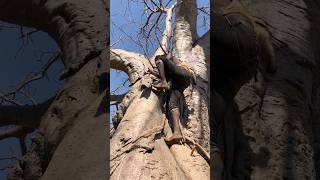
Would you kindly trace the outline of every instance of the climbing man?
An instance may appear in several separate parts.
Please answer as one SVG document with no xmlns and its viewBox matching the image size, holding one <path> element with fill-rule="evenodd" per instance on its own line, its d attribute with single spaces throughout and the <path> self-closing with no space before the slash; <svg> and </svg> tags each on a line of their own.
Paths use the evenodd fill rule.
<svg viewBox="0 0 320 180">
<path fill-rule="evenodd" d="M 192 70 L 185 65 L 177 58 L 173 56 L 168 58 L 164 55 L 157 55 L 155 59 L 157 67 L 160 77 L 160 81 L 152 86 L 158 90 L 166 92 L 167 100 L 167 110 L 169 118 L 172 122 L 173 126 L 173 134 L 170 138 L 165 138 L 166 143 L 170 146 L 170 145 L 178 143 L 183 139 L 182 132 L 180 128 L 180 118 L 182 114 L 183 110 L 183 92 L 190 84 L 193 80 L 193 74 Z M 171 83 L 171 88 L 170 85 L 169 80 Z"/>
</svg>

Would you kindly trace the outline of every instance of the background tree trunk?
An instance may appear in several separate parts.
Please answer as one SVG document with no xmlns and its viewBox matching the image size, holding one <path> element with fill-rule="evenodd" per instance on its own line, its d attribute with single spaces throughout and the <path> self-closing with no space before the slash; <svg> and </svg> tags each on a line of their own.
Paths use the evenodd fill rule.
<svg viewBox="0 0 320 180">
<path fill-rule="evenodd" d="M 224 148 L 226 179 L 296 179 L 318 179 L 319 169 L 319 107 L 319 43 L 319 15 L 320 10 L 319 1 L 306 0 L 292 1 L 277 0 L 267 1 L 261 1 L 241 0 L 251 13 L 265 21 L 271 31 L 273 44 L 275 48 L 278 70 L 275 75 L 262 76 L 258 73 L 258 80 L 245 84 L 238 93 L 235 100 L 239 108 L 238 112 L 229 110 L 225 119 L 225 144 Z M 217 0 L 213 7 L 218 9 L 227 1 Z"/>
<path fill-rule="evenodd" d="M 109 6 L 105 1 L 79 0 L 64 0 L 58 1 L 54 0 L 42 1 L 33 0 L 25 2 L 6 0 L 0 2 L 0 20 L 21 25 L 32 27 L 47 32 L 58 44 L 62 52 L 65 69 L 60 79 L 66 79 L 66 83 L 54 100 L 50 105 L 38 124 L 39 132 L 37 132 L 33 140 L 31 149 L 16 166 L 7 179 L 23 179 L 27 180 L 44 179 L 48 180 L 53 179 L 107 179 L 107 174 L 106 169 L 108 164 L 107 155 L 107 141 L 108 137 L 107 122 L 106 100 L 107 96 L 106 94 L 108 69 L 107 57 L 109 53 L 107 45 L 109 38 L 108 30 L 109 26 L 107 21 L 109 14 L 107 10 Z"/>
</svg>

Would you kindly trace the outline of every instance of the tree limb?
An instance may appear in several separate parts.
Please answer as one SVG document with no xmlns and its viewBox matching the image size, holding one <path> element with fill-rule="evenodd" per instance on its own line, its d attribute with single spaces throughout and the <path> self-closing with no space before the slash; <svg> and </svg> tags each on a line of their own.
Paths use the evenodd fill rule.
<svg viewBox="0 0 320 180">
<path fill-rule="evenodd" d="M 40 122 L 42 116 L 47 110 L 52 102 L 53 102 L 54 98 L 50 98 L 50 99 L 44 102 L 37 105 L 29 106 L 31 105 L 17 106 L 0 106 L 0 126 L 13 125 L 19 125 L 27 127 L 37 128 Z"/>
<path fill-rule="evenodd" d="M 153 69 L 149 61 L 143 56 L 139 54 L 120 49 L 111 49 L 110 52 L 110 67 L 114 69 L 123 71 L 128 74 L 130 82 L 133 83 L 143 76 L 148 69 Z"/>
<path fill-rule="evenodd" d="M 33 103 L 36 104 L 33 98 L 24 90 L 27 85 L 33 82 L 41 79 L 45 77 L 47 74 L 48 69 L 58 60 L 61 56 L 60 52 L 56 52 L 48 61 L 45 66 L 42 67 L 41 70 L 32 76 L 28 78 L 27 78 L 22 82 L 15 88 L 11 91 L 4 93 L 0 92 L 0 100 L 8 102 L 12 104 L 21 106 L 22 104 L 15 99 L 16 95 L 19 93 L 23 94 L 26 97 L 32 100 Z"/>
<path fill-rule="evenodd" d="M 166 51 L 170 37 L 172 26 L 172 24 L 171 23 L 173 10 L 175 6 L 175 4 L 171 6 L 171 7 L 164 10 L 165 11 L 167 16 L 166 15 L 165 25 L 165 29 L 163 33 L 161 43 L 160 41 L 159 46 L 155 52 L 152 59 L 156 58 L 155 57 L 155 56 L 163 54 L 168 52 L 164 52 L 162 51 Z"/>
<path fill-rule="evenodd" d="M 125 94 L 118 95 L 114 94 L 115 95 L 110 95 L 110 102 L 121 102 L 123 99 L 125 95 Z"/>
<path fill-rule="evenodd" d="M 16 127 L 6 130 L 0 132 L 0 140 L 11 137 L 19 137 L 19 138 L 24 136 L 30 132 L 31 132 L 31 129 L 30 128 L 26 128 L 22 126 L 16 126 Z"/>
</svg>

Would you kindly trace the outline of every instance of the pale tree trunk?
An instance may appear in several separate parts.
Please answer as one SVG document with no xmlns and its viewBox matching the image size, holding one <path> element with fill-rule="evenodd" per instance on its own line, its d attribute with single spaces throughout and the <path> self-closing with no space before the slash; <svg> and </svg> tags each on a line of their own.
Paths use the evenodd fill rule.
<svg viewBox="0 0 320 180">
<path fill-rule="evenodd" d="M 109 6 L 103 1 L 98 0 L 94 1 L 90 0 L 72 0 L 24 1 L 6 0 L 0 2 L 0 19 L 3 21 L 31 27 L 47 32 L 58 44 L 62 52 L 65 70 L 61 77 L 67 80 L 65 84 L 42 116 L 40 123 L 35 124 L 39 130 L 33 139 L 31 151 L 26 154 L 9 175 L 8 179 L 24 179 L 28 180 L 43 179 L 107 179 L 107 141 L 108 137 L 107 126 L 106 95 L 108 68 L 107 57 L 110 53 L 107 51 L 108 27 L 107 21 L 108 15 L 107 10 Z"/>
<path fill-rule="evenodd" d="M 179 145 L 173 145 L 169 149 L 164 140 L 164 136 L 170 136 L 172 132 L 163 110 L 163 94 L 153 91 L 151 87 L 153 76 L 147 73 L 148 69 L 152 68 L 151 64 L 155 63 L 153 58 L 150 63 L 143 55 L 118 49 L 111 49 L 110 56 L 111 68 L 122 70 L 128 74 L 131 84 L 128 93 L 125 95 L 121 104 L 123 108 L 124 115 L 120 123 L 112 136 L 110 147 L 110 155 L 111 167 L 110 174 L 112 180 L 129 179 L 192 179 L 196 180 L 201 179 L 209 179 L 209 163 L 196 151 L 191 155 L 192 150 L 187 144 Z M 195 43 L 197 38 L 195 29 L 196 17 L 196 1 L 190 1 L 177 1 L 176 6 L 176 20 L 174 26 L 174 46 L 173 55 L 184 61 L 195 71 L 197 84 L 190 87 L 185 92 L 188 105 L 189 113 L 188 117 L 182 123 L 184 135 L 190 139 L 192 139 L 205 150 L 208 155 L 209 151 L 209 135 L 208 112 L 208 83 L 209 63 L 208 59 L 209 55 L 209 32 Z M 163 34 L 162 44 L 155 53 L 153 57 L 160 54 L 163 54 L 162 49 L 167 46 L 171 23 L 166 23 L 166 29 Z M 166 18 L 167 22 L 170 20 L 168 16 L 171 16 L 172 7 L 167 9 Z"/>
<path fill-rule="evenodd" d="M 242 87 L 236 96 L 235 100 L 239 108 L 239 112 L 228 111 L 225 120 L 225 142 L 227 150 L 225 152 L 225 179 L 257 179 L 261 180 L 268 179 L 319 179 L 319 154 L 319 107 L 319 38 L 319 1 L 304 0 L 298 1 L 284 1 L 280 0 L 264 1 L 256 1 L 246 0 L 242 1 L 251 13 L 265 21 L 271 31 L 273 44 L 275 48 L 278 70 L 276 74 L 263 77 L 259 73 L 257 82 L 253 80 Z M 218 0 L 217 4 L 223 4 L 222 0 Z M 237 114 L 240 118 L 234 118 Z"/>
</svg>

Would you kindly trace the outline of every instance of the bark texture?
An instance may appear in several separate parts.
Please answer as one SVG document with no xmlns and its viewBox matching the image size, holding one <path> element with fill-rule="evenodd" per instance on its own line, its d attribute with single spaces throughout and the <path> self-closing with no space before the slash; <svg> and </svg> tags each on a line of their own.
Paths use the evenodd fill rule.
<svg viewBox="0 0 320 180">
<path fill-rule="evenodd" d="M 178 144 L 168 147 L 163 138 L 172 134 L 168 120 L 165 116 L 163 105 L 163 94 L 153 90 L 151 84 L 155 77 L 147 73 L 148 69 L 152 68 L 151 64 L 155 64 L 152 58 L 150 63 L 145 57 L 135 53 L 117 49 L 111 49 L 110 56 L 111 68 L 122 70 L 128 74 L 131 84 L 128 92 L 124 97 L 120 106 L 123 116 L 118 116 L 120 123 L 112 134 L 110 147 L 111 169 L 110 174 L 112 180 L 129 179 L 179 179 L 183 180 L 187 179 L 194 180 L 210 178 L 209 165 L 207 161 L 201 156 L 197 150 L 192 153 L 193 145 L 183 144 Z M 199 144 L 209 153 L 209 134 L 208 111 L 208 91 L 209 55 L 210 37 L 208 33 L 198 40 L 196 33 L 196 0 L 190 0 L 184 1 L 178 0 L 175 6 L 175 13 L 176 18 L 174 26 L 174 49 L 172 54 L 183 61 L 194 70 L 196 77 L 197 85 L 188 88 L 185 92 L 187 101 L 188 111 L 182 123 L 184 135 Z M 166 11 L 166 28 L 160 42 L 162 47 L 158 48 L 153 56 L 163 54 L 162 50 L 166 50 L 169 34 L 171 27 L 170 19 L 171 13 L 173 7 L 169 7 Z"/>
<path fill-rule="evenodd" d="M 273 0 L 269 1 L 258 1 L 244 0 L 243 3 L 251 13 L 265 21 L 270 29 L 275 50 L 278 70 L 274 75 L 263 76 L 259 72 L 257 81 L 252 80 L 241 88 L 235 99 L 238 108 L 229 109 L 224 120 L 224 141 L 223 145 L 225 164 L 225 179 L 319 179 L 319 133 L 318 129 L 319 121 L 319 39 L 319 15 L 320 10 L 319 1 L 306 0 L 292 1 Z M 226 1 L 217 0 L 217 5 L 213 8 L 219 9 Z"/>
<path fill-rule="evenodd" d="M 0 20 L 31 27 L 47 32 L 58 44 L 62 52 L 65 69 L 60 78 L 67 81 L 51 104 L 45 103 L 33 109 L 41 119 L 30 124 L 36 124 L 39 130 L 33 139 L 31 150 L 23 158 L 10 173 L 8 178 L 13 180 L 20 179 L 30 180 L 43 179 L 107 179 L 107 146 L 108 132 L 107 128 L 106 93 L 109 66 L 107 60 L 109 53 L 107 45 L 109 39 L 108 10 L 109 6 L 105 1 L 95 0 L 50 0 L 42 1 L 34 0 L 26 2 L 4 0 L 0 4 Z M 25 113 L 29 107 L 20 107 L 19 112 Z M 20 122 L 25 123 L 29 119 L 25 119 Z M 48 110 L 44 113 L 43 107 Z"/>
</svg>

